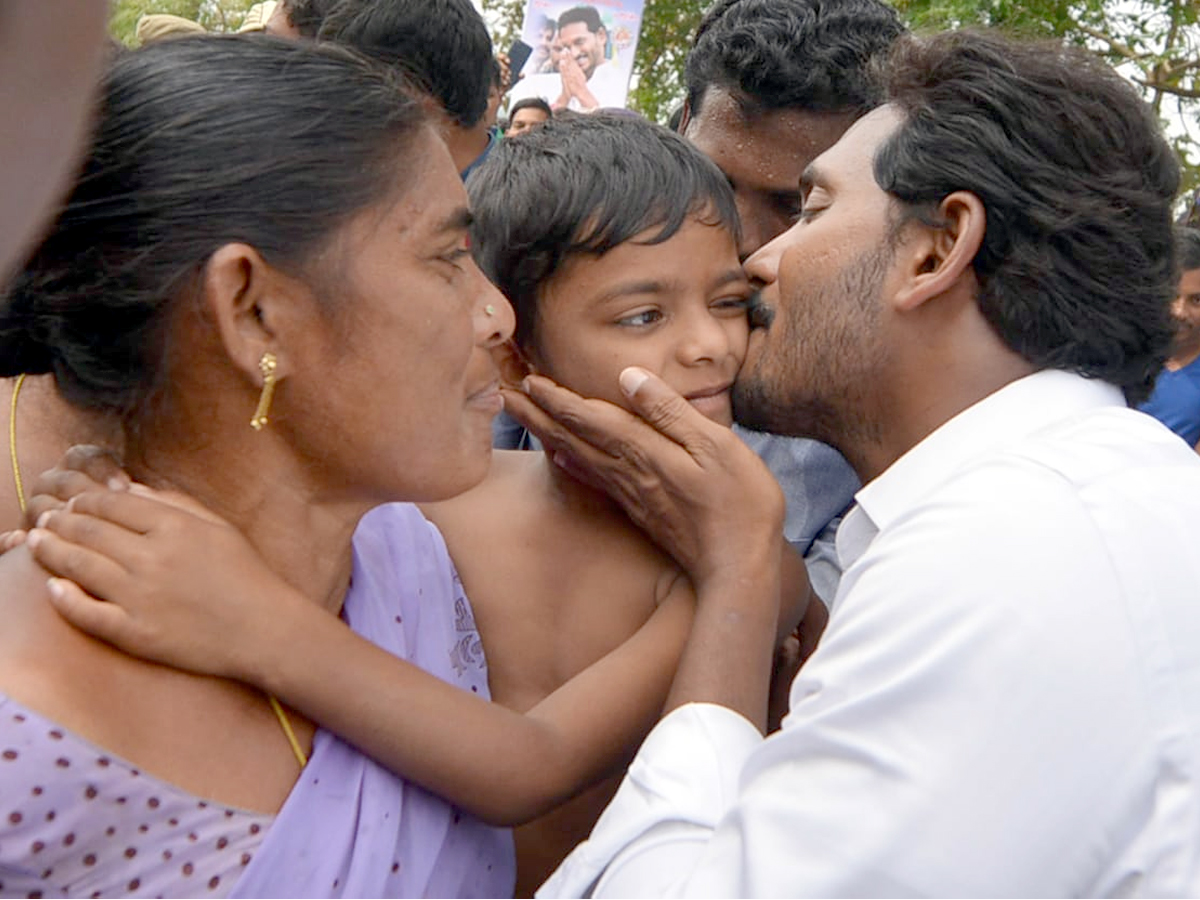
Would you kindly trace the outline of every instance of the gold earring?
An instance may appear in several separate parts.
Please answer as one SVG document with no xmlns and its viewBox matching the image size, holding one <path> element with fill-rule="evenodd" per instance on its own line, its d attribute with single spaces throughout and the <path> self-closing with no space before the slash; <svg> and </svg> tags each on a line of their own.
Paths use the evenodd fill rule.
<svg viewBox="0 0 1200 900">
<path fill-rule="evenodd" d="M 276 382 L 277 359 L 274 354 L 269 352 L 264 352 L 259 362 L 259 368 L 263 378 L 263 383 L 259 400 L 255 413 L 250 423 L 252 428 L 257 431 L 262 430 L 268 423 L 268 415 Z"/>
</svg>

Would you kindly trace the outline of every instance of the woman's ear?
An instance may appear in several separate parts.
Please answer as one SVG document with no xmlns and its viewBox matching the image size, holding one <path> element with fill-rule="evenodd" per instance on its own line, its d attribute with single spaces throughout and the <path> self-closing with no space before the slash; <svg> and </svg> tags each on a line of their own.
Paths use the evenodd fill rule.
<svg viewBox="0 0 1200 900">
<path fill-rule="evenodd" d="M 257 383 L 261 380 L 260 361 L 268 351 L 275 355 L 277 361 L 276 378 L 286 376 L 286 354 L 282 353 L 280 337 L 295 310 L 294 297 L 295 284 L 264 261 L 256 249 L 246 244 L 232 243 L 220 247 L 208 260 L 202 278 L 204 302 L 230 359 Z"/>
<path fill-rule="evenodd" d="M 966 191 L 958 191 L 949 195 L 939 204 L 933 224 L 915 219 L 903 226 L 909 232 L 899 243 L 898 251 L 903 267 L 904 284 L 893 294 L 893 305 L 899 310 L 912 310 L 934 297 L 947 293 L 964 277 L 973 277 L 973 262 L 980 249 L 986 230 L 986 213 L 983 203 L 977 195 Z"/>
<path fill-rule="evenodd" d="M 518 387 L 527 375 L 536 373 L 536 368 L 521 350 L 514 340 L 510 339 L 499 345 L 491 351 L 499 369 L 502 382 L 507 386 Z"/>
</svg>

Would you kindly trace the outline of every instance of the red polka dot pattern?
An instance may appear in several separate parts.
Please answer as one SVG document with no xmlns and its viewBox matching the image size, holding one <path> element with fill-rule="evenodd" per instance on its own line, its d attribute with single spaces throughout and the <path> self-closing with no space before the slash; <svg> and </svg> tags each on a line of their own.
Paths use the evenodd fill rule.
<svg viewBox="0 0 1200 900">
<path fill-rule="evenodd" d="M 4 872 L 0 892 L 5 896 L 138 896 L 225 896 L 235 887 L 238 877 L 250 863 L 274 818 L 202 800 L 135 768 L 0 694 L 0 872 Z"/>
</svg>

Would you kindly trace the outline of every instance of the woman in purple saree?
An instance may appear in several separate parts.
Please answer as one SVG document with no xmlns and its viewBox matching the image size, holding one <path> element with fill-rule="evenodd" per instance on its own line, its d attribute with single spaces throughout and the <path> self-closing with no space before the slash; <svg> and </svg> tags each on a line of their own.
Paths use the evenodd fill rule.
<svg viewBox="0 0 1200 900">
<path fill-rule="evenodd" d="M 68 403 L 111 419 L 123 431 L 125 464 L 141 482 L 184 490 L 222 514 L 302 596 L 374 643 L 465 693 L 487 697 L 486 671 L 471 614 L 440 536 L 407 501 L 450 497 L 482 479 L 489 462 L 491 419 L 501 405 L 489 349 L 510 337 L 512 310 L 473 265 L 468 250 L 466 197 L 447 151 L 414 94 L 345 52 L 259 38 L 196 38 L 148 48 L 118 62 L 108 77 L 94 149 L 57 225 L 0 302 L 0 367 L 6 376 L 51 374 Z M 512 889 L 510 836 L 387 771 L 264 693 L 224 679 L 193 676 L 125 656 L 58 621 L 47 601 L 45 575 L 22 548 L 0 558 L 0 884 L 5 896 L 502 896 Z"/>
</svg>

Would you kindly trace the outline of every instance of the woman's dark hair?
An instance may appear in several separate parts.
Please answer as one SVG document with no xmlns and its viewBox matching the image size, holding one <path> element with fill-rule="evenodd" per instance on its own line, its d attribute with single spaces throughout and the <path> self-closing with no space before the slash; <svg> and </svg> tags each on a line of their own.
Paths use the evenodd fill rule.
<svg viewBox="0 0 1200 900">
<path fill-rule="evenodd" d="M 562 114 L 516 139 L 501 141 L 469 178 L 467 187 L 474 215 L 473 238 L 475 257 L 482 270 L 508 298 L 516 311 L 515 341 L 523 347 L 534 335 L 539 290 L 570 257 L 582 254 L 599 256 L 651 229 L 658 229 L 646 243 L 655 245 L 671 238 L 689 217 L 700 215 L 728 229 L 736 241 L 739 223 L 729 182 L 709 159 L 676 134 L 638 117 L 603 111 L 589 115 Z"/>
<path fill-rule="evenodd" d="M 192 38 L 152 45 L 118 60 L 107 75 L 94 143 L 78 181 L 50 234 L 0 300 L 0 375 L 53 373 L 63 397 L 77 406 L 127 417 L 156 391 L 162 373 L 168 323 L 176 303 L 196 285 L 210 256 L 223 245 L 238 241 L 254 246 L 269 264 L 305 276 L 305 263 L 352 217 L 402 189 L 395 164 L 423 128 L 425 105 L 394 79 L 348 51 L 256 35 Z"/>
<path fill-rule="evenodd" d="M 1175 332 L 1169 308 L 1176 289 L 1171 210 L 1180 182 L 1179 167 L 1149 107 L 1115 71 L 1090 53 L 1055 44 L 1019 43 L 989 33 L 965 31 L 902 42 L 886 72 L 886 94 L 906 118 L 875 156 L 874 173 L 879 186 L 902 202 L 902 215 L 927 217 L 948 194 L 960 190 L 976 194 L 986 207 L 986 233 L 974 263 L 980 311 L 1006 344 L 1034 366 L 1072 371 L 1120 386 L 1131 404 L 1146 398 L 1167 355 Z"/>
</svg>

